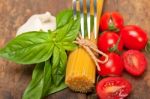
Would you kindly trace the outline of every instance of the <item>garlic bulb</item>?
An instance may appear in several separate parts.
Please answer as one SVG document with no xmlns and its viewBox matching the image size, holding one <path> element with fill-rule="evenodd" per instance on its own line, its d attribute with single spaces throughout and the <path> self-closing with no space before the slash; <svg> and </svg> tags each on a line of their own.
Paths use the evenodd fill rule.
<svg viewBox="0 0 150 99">
<path fill-rule="evenodd" d="M 16 36 L 26 32 L 35 31 L 40 31 L 41 30 L 47 32 L 49 30 L 53 31 L 54 30 L 56 29 L 56 18 L 53 16 L 52 16 L 50 12 L 47 12 L 43 14 L 36 14 L 31 16 L 27 21 L 28 22 L 26 22 L 21 26 L 19 28 L 17 32 Z"/>
</svg>

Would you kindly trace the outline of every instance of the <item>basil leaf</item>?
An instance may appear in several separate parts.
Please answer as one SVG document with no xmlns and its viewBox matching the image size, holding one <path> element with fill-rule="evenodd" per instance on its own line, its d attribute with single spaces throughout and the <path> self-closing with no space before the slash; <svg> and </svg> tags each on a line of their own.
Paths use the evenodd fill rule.
<svg viewBox="0 0 150 99">
<path fill-rule="evenodd" d="M 56 37 L 55 41 L 57 42 L 56 45 L 61 46 L 63 46 L 61 47 L 68 51 L 71 51 L 75 49 L 76 47 L 77 49 L 77 45 L 72 42 L 76 39 L 76 38 L 79 32 L 80 26 L 80 20 L 78 19 L 76 20 L 70 20 L 70 22 L 69 22 L 63 27 L 59 28 L 55 31 L 54 31 L 56 35 Z"/>
<path fill-rule="evenodd" d="M 67 86 L 65 83 L 65 81 L 63 81 L 58 85 L 60 86 L 57 86 L 54 84 L 53 83 L 49 90 L 49 94 L 53 94 L 54 93 L 62 90 L 68 87 Z"/>
<path fill-rule="evenodd" d="M 31 81 L 24 93 L 23 95 L 23 99 L 40 99 L 45 96 L 48 95 L 49 91 L 49 87 L 51 84 L 51 71 L 52 71 L 50 62 L 48 60 L 47 62 L 46 60 L 45 65 L 44 67 L 44 63 L 38 64 L 36 66 L 33 72 L 32 80 Z"/>
<path fill-rule="evenodd" d="M 52 68 L 53 72 L 52 70 L 52 76 L 53 82 L 57 87 L 60 83 L 60 81 L 61 83 L 64 78 L 65 76 L 65 71 L 64 70 L 66 66 L 67 55 L 66 54 L 65 50 L 61 50 L 60 48 L 55 48 L 54 52 L 53 53 L 53 58 L 52 62 L 53 60 Z M 65 63 L 63 62 L 63 65 L 61 65 L 62 59 L 62 57 L 64 62 L 65 59 Z M 59 59 L 59 60 L 56 59 L 60 58 Z"/>
<path fill-rule="evenodd" d="M 73 19 L 73 11 L 71 10 L 65 10 L 61 12 L 56 16 L 56 18 L 57 28 L 61 27 L 65 25 L 67 23 L 72 19 Z"/>
<path fill-rule="evenodd" d="M 43 77 L 43 75 L 44 63 L 39 63 L 41 64 L 37 64 L 35 67 L 32 76 L 33 74 L 32 78 L 31 82 L 30 82 L 25 91 L 23 95 L 23 99 L 41 99 L 42 96 L 43 86 L 44 83 L 42 79 Z"/>
<path fill-rule="evenodd" d="M 71 51 L 75 50 L 78 46 L 74 43 L 66 42 L 62 42 L 62 47 L 67 51 Z"/>
<path fill-rule="evenodd" d="M 80 25 L 80 19 L 76 19 L 78 20 L 74 20 L 73 22 L 71 21 L 67 24 L 70 24 L 70 26 L 68 26 L 68 30 L 64 30 L 67 32 L 63 39 L 62 40 L 64 43 L 66 41 L 71 42 L 75 40 L 79 33 Z"/>
<path fill-rule="evenodd" d="M 30 64 L 39 63 L 47 60 L 51 57 L 52 51 L 54 46 L 53 41 L 54 34 L 53 33 L 37 32 L 29 32 L 18 36 L 14 39 L 9 42 L 4 48 L 0 50 L 0 57 L 2 57 L 15 62 L 17 63 L 24 64 Z"/>
<path fill-rule="evenodd" d="M 51 76 L 52 72 L 52 67 L 50 61 L 46 61 L 45 63 L 44 74 L 44 78 L 43 76 L 44 80 L 43 89 L 42 97 L 44 97 L 44 96 L 48 95 L 49 91 L 49 87 L 51 86 L 52 78 Z"/>
<path fill-rule="evenodd" d="M 62 67 L 65 71 L 65 67 L 67 62 L 67 55 L 65 51 L 65 49 L 60 49 L 60 63 L 61 69 Z"/>
<path fill-rule="evenodd" d="M 57 75 L 55 75 L 56 79 L 55 77 L 56 81 L 56 85 L 59 85 L 63 80 L 64 82 L 65 74 L 66 67 L 67 59 L 67 55 L 64 49 L 60 49 L 60 60 L 59 67 L 57 71 Z"/>
<path fill-rule="evenodd" d="M 50 63 L 54 64 L 52 65 L 51 66 L 51 72 L 47 72 L 49 76 L 46 77 L 46 79 L 51 79 L 49 80 L 43 81 L 48 83 L 43 85 L 46 86 L 42 89 L 45 90 L 46 93 L 42 95 L 45 96 L 46 96 L 46 95 L 54 93 L 62 90 L 66 88 L 67 87 L 65 83 L 64 77 L 65 73 L 65 71 L 62 71 L 63 70 L 60 66 L 59 63 L 62 59 L 66 60 L 65 62 L 64 60 L 65 64 L 67 61 L 67 57 L 66 52 L 64 52 L 63 58 L 62 55 L 62 51 L 57 47 L 55 47 L 53 53 L 53 57 L 51 59 Z M 45 71 L 50 68 L 48 67 L 44 69 L 46 70 Z M 60 73 L 60 70 L 61 72 L 61 74 L 57 75 L 57 73 Z M 65 65 L 62 67 L 64 68 L 67 66 Z M 53 59 L 55 58 L 56 60 Z M 46 76 L 46 73 L 45 74 Z M 54 78 L 55 77 L 57 78 Z"/>
<path fill-rule="evenodd" d="M 53 69 L 52 74 L 52 78 L 53 84 L 58 85 L 56 84 L 58 77 L 58 72 L 60 68 L 59 68 L 60 54 L 59 48 L 55 47 L 53 52 L 52 65 L 52 71 Z"/>
<path fill-rule="evenodd" d="M 67 87 L 65 83 L 65 72 L 67 60 L 67 55 L 65 51 L 66 50 L 61 47 L 57 45 L 55 46 L 58 46 L 54 48 L 52 59 L 51 62 L 52 60 L 52 73 L 51 75 L 52 79 L 51 84 L 49 88 L 49 93 L 47 94 L 51 94 L 62 90 L 66 88 Z"/>
<path fill-rule="evenodd" d="M 69 41 L 74 41 L 77 36 L 79 32 L 80 26 L 80 21 L 78 20 L 70 20 L 66 25 L 60 28 L 59 28 L 55 31 L 53 31 L 57 34 L 56 39 L 56 41 L 66 41 L 71 42 Z"/>
<path fill-rule="evenodd" d="M 59 53 L 60 54 L 59 48 L 58 47 L 54 47 L 53 54 L 53 61 L 52 62 L 53 66 L 57 66 L 59 63 L 60 57 Z M 55 71 L 55 68 L 52 67 L 53 71 Z M 53 73 L 53 72 L 52 71 L 52 73 Z"/>
</svg>

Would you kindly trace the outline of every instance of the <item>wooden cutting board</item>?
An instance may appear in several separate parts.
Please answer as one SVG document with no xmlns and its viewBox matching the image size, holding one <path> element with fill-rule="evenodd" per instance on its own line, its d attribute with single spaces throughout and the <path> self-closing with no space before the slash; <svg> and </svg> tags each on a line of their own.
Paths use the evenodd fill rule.
<svg viewBox="0 0 150 99">
<path fill-rule="evenodd" d="M 39 13 L 43 13 L 47 11 L 50 11 L 54 15 L 63 9 L 71 7 L 71 0 L 0 0 L 0 48 L 4 46 L 9 40 L 15 37 L 15 35 L 17 28 L 21 25 L 33 14 Z M 19 65 L 12 62 L 6 60 L 0 59 L 0 99 L 21 99 L 24 90 L 31 79 L 32 69 L 33 71 L 34 66 L 24 65 Z M 104 12 L 107 11 L 118 11 L 124 16 L 126 24 L 135 24 L 140 25 L 148 34 L 150 38 L 150 4 L 149 0 L 105 0 L 104 7 Z M 150 55 L 146 54 L 149 65 L 147 71 L 140 77 L 135 77 L 131 76 L 125 72 L 123 76 L 128 79 L 132 83 L 133 87 L 133 90 L 131 94 L 128 98 L 129 99 L 150 99 Z M 68 89 L 65 89 L 65 90 L 55 94 L 49 96 L 47 99 L 90 99 L 91 95 L 87 95 L 73 92 Z"/>
</svg>

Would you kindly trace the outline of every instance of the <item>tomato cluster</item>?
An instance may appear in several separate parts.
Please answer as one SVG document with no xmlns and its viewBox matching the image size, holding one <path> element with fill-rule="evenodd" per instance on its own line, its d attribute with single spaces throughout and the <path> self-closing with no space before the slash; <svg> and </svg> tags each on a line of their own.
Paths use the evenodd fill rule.
<svg viewBox="0 0 150 99">
<path fill-rule="evenodd" d="M 98 96 L 102 99 L 123 99 L 128 96 L 132 89 L 131 83 L 121 76 L 123 72 L 123 70 L 125 70 L 129 73 L 134 76 L 139 76 L 143 74 L 146 69 L 147 65 L 146 57 L 144 55 L 141 51 L 145 48 L 148 41 L 147 33 L 138 26 L 134 25 L 129 25 L 125 26 L 124 24 L 124 20 L 122 16 L 122 15 L 117 12 L 108 13 L 107 11 L 102 17 L 100 21 L 100 29 L 102 33 L 99 35 L 97 45 L 99 50 L 103 51 L 103 52 L 107 53 L 107 54 L 109 58 L 107 62 L 102 64 L 103 63 L 99 63 L 99 65 L 101 69 L 102 70 L 97 73 L 101 76 L 106 77 L 97 83 L 96 89 Z M 103 60 L 104 58 L 103 56 L 98 59 Z"/>
</svg>

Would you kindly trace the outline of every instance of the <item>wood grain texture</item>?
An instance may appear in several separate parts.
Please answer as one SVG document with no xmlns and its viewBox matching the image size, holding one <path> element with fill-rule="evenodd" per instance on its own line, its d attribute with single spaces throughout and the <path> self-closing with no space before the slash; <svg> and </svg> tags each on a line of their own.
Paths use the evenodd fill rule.
<svg viewBox="0 0 150 99">
<path fill-rule="evenodd" d="M 17 28 L 27 20 L 32 14 L 41 13 L 48 11 L 52 12 L 53 15 L 55 15 L 60 11 L 65 8 L 67 8 L 71 7 L 71 0 L 0 0 L 0 48 L 4 46 L 9 40 L 15 37 L 15 35 Z M 22 94 L 28 83 L 31 79 L 32 69 L 33 71 L 34 66 L 26 65 L 19 65 L 12 62 L 6 60 L 0 59 L 0 99 L 21 99 Z M 150 2 L 147 0 L 105 0 L 104 8 L 103 12 L 110 11 L 119 11 L 124 16 L 126 24 L 135 24 L 140 25 L 148 34 L 150 38 L 150 12 L 149 14 L 150 8 Z M 141 77 L 133 77 L 129 75 L 125 72 L 123 76 L 129 80 L 133 85 L 133 90 L 131 94 L 128 98 L 129 99 L 149 99 L 150 95 L 150 85 L 150 72 L 150 55 L 146 55 L 149 64 L 148 69 Z M 87 95 L 73 92 L 68 89 L 65 89 L 65 90 L 49 96 L 48 95 L 47 99 L 90 99 L 91 95 Z"/>
</svg>

